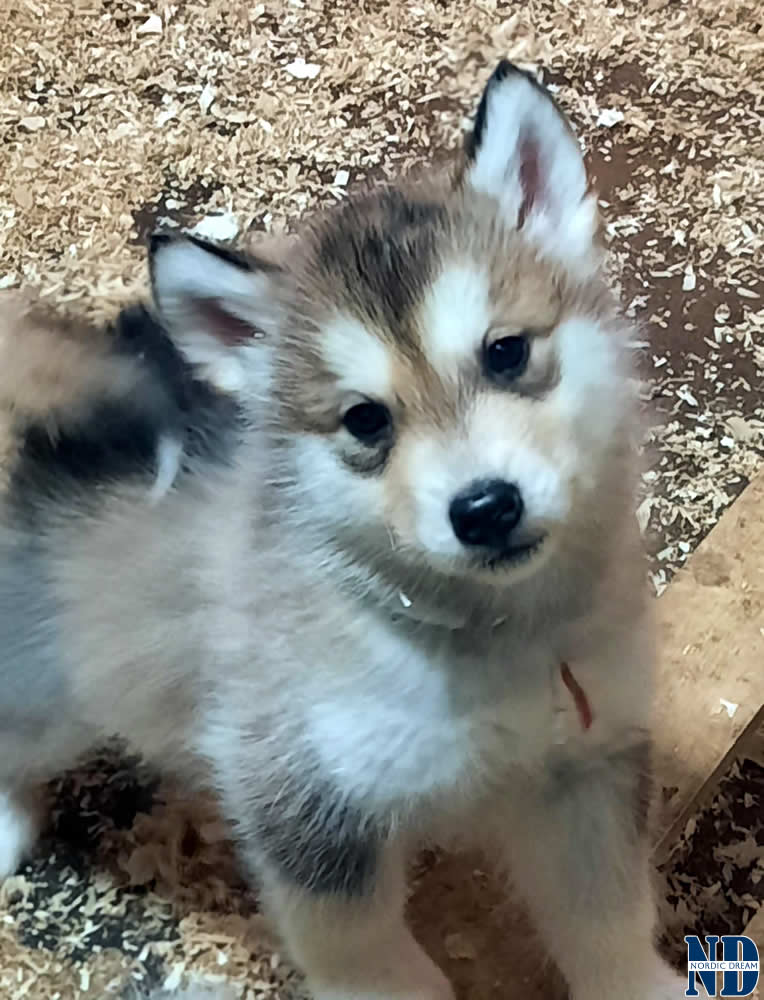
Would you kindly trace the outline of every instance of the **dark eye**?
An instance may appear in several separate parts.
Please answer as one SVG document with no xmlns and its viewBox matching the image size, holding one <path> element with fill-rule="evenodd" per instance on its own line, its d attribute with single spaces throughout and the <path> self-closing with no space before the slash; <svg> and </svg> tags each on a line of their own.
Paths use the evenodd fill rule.
<svg viewBox="0 0 764 1000">
<path fill-rule="evenodd" d="M 488 344 L 485 349 L 485 365 L 488 372 L 492 375 L 501 377 L 506 380 L 518 377 L 524 373 L 528 363 L 530 351 L 528 336 L 523 335 L 503 337 Z"/>
<path fill-rule="evenodd" d="M 391 416 L 389 411 L 383 404 L 367 401 L 351 407 L 344 415 L 343 422 L 348 431 L 359 440 L 367 444 L 374 444 L 387 431 L 391 424 Z"/>
</svg>

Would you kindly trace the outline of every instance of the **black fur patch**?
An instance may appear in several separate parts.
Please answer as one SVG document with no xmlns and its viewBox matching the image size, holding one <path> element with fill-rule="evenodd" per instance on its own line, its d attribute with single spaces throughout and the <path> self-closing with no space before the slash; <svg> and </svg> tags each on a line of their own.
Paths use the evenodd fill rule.
<svg viewBox="0 0 764 1000">
<path fill-rule="evenodd" d="M 185 384 L 189 380 L 188 366 L 175 346 L 163 329 L 146 308 L 140 305 L 134 305 L 126 308 L 119 314 L 113 327 L 114 344 L 117 351 L 128 356 L 136 357 L 145 362 L 154 374 L 158 375 L 161 383 L 166 386 L 173 397 L 183 397 Z"/>
<path fill-rule="evenodd" d="M 357 897 L 366 894 L 372 889 L 384 836 L 378 823 L 338 795 L 327 781 L 289 794 L 282 791 L 272 806 L 260 808 L 254 822 L 254 830 L 258 845 L 268 864 L 275 866 L 279 874 L 311 893 Z"/>
<path fill-rule="evenodd" d="M 122 405 L 107 403 L 94 406 L 88 422 L 75 432 L 66 432 L 53 438 L 45 426 L 33 425 L 26 430 L 20 450 L 20 462 L 14 473 L 14 483 L 18 486 L 24 480 L 29 481 L 32 466 L 38 473 L 43 466 L 50 477 L 50 486 L 52 490 L 62 485 L 68 479 L 84 482 L 119 478 L 130 473 L 153 466 L 157 436 L 155 424 L 135 413 L 127 413 Z"/>
<path fill-rule="evenodd" d="M 235 401 L 197 379 L 168 336 L 145 308 L 133 305 L 119 315 L 113 329 L 115 352 L 137 358 L 145 368 L 145 375 L 130 394 L 118 399 L 93 399 L 91 410 L 76 428 L 53 435 L 44 424 L 28 426 L 23 434 L 11 481 L 11 496 L 18 500 L 51 499 L 76 486 L 83 499 L 90 492 L 85 488 L 134 476 L 155 474 L 158 442 L 163 435 L 174 434 L 184 442 L 184 459 L 226 460 L 244 419 Z"/>
</svg>

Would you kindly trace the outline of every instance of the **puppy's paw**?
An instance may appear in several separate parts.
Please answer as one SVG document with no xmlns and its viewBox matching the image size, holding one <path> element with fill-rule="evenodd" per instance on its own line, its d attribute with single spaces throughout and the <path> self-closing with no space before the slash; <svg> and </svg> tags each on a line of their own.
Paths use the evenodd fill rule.
<svg viewBox="0 0 764 1000">
<path fill-rule="evenodd" d="M 13 797 L 4 791 L 0 791 L 0 881 L 16 873 L 22 861 L 34 845 L 37 838 L 39 827 L 39 815 L 33 807 Z"/>
</svg>

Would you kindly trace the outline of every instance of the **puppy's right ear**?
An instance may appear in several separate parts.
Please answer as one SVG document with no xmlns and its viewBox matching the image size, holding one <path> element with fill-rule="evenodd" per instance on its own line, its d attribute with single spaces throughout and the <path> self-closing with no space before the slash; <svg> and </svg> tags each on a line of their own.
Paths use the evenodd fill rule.
<svg viewBox="0 0 764 1000">
<path fill-rule="evenodd" d="M 529 74 L 502 59 L 489 79 L 476 113 L 474 129 L 468 141 L 466 178 L 469 188 L 495 198 L 504 223 L 523 231 L 549 254 L 563 259 L 568 265 L 587 271 L 599 264 L 599 254 L 595 244 L 597 224 L 597 199 L 590 190 L 581 149 L 568 121 L 549 93 Z"/>
<path fill-rule="evenodd" d="M 190 364 L 199 370 L 200 376 L 224 391 L 235 392 L 244 388 L 247 380 L 247 364 L 251 348 L 258 339 L 272 336 L 279 327 L 281 314 L 278 289 L 282 272 L 272 263 L 243 256 L 228 249 L 196 238 L 159 232 L 152 237 L 150 245 L 150 269 L 153 297 L 158 314 L 170 337 Z"/>
</svg>

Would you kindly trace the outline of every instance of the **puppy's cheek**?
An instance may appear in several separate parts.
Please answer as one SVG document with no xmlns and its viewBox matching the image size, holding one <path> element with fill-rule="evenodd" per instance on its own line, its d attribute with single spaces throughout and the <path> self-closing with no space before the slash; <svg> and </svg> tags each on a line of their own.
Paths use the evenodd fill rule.
<svg viewBox="0 0 764 1000">
<path fill-rule="evenodd" d="M 552 471 L 552 476 L 540 476 L 538 480 L 539 496 L 539 507 L 545 507 L 549 512 L 549 516 L 560 521 L 567 521 L 576 513 L 586 513 L 580 509 L 582 504 L 591 504 L 601 484 L 604 464 L 608 461 L 607 451 L 603 452 L 600 442 L 602 431 L 598 430 L 591 435 L 582 433 L 579 426 L 559 419 L 552 447 L 545 455 L 548 466 Z"/>
<path fill-rule="evenodd" d="M 526 532 L 533 535 L 540 534 L 552 534 L 568 521 L 572 507 L 571 498 L 571 492 L 565 484 L 558 483 L 552 484 L 534 483 L 530 489 L 525 492 L 526 514 L 525 528 Z"/>
<path fill-rule="evenodd" d="M 296 499 L 302 506 L 309 508 L 311 518 L 334 524 L 369 524 L 379 520 L 382 515 L 381 485 L 374 479 L 360 475 L 349 468 L 327 440 L 316 436 L 304 436 L 295 445 L 295 465 L 299 471 L 300 489 Z"/>
<path fill-rule="evenodd" d="M 549 398 L 560 426 L 567 428 L 572 443 L 581 450 L 581 461 L 584 466 L 595 462 L 609 451 L 620 426 L 629 421 L 635 402 L 634 388 L 627 378 L 622 343 L 617 331 L 606 329 L 595 320 L 578 318 L 566 321 L 558 330 L 558 342 L 560 357 L 560 381 Z"/>
<path fill-rule="evenodd" d="M 387 523 L 384 492 L 379 479 L 358 474 L 348 470 L 339 459 L 338 465 L 339 471 L 334 479 L 332 488 L 334 493 L 330 501 L 335 509 L 333 522 L 344 529 L 359 529 L 363 532 L 379 528 Z"/>
</svg>

